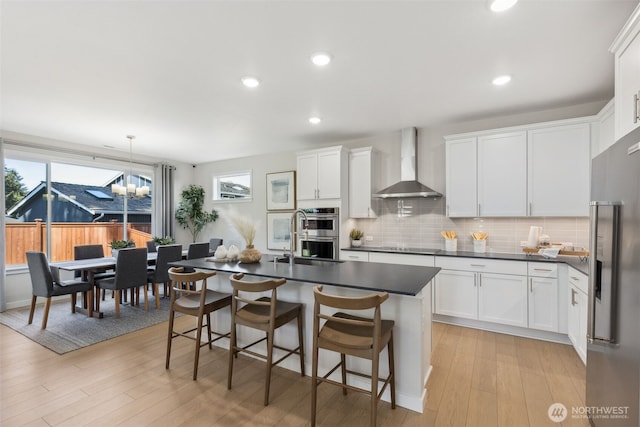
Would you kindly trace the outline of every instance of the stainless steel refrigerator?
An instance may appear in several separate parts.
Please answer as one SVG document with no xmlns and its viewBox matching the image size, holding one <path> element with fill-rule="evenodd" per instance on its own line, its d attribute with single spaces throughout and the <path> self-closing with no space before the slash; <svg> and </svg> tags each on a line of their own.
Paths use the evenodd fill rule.
<svg viewBox="0 0 640 427">
<path fill-rule="evenodd" d="M 640 426 L 639 412 L 640 392 L 640 127 L 618 141 L 592 161 L 591 190 L 591 213 L 589 297 L 587 343 L 586 407 L 591 424 L 598 427 L 611 426 Z"/>
</svg>

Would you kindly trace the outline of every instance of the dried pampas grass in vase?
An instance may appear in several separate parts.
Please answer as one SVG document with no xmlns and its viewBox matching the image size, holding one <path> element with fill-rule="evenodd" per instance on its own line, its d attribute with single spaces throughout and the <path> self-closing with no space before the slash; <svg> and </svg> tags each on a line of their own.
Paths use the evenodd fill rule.
<svg viewBox="0 0 640 427">
<path fill-rule="evenodd" d="M 229 219 L 231 223 L 238 233 L 241 235 L 245 242 L 246 248 L 240 252 L 239 259 L 241 263 L 256 263 L 260 261 L 262 253 L 253 246 L 256 233 L 256 223 L 251 219 L 240 215 L 232 214 Z"/>
</svg>

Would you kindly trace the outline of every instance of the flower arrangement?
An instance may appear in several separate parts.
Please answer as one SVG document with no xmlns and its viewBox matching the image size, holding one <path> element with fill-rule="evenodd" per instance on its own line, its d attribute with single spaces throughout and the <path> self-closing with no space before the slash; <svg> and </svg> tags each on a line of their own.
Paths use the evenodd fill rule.
<svg viewBox="0 0 640 427">
<path fill-rule="evenodd" d="M 175 241 L 172 237 L 168 236 L 164 236 L 166 237 L 153 237 L 153 241 L 157 244 L 155 245 L 167 245 L 175 243 Z"/>
<path fill-rule="evenodd" d="M 236 230 L 243 238 L 247 247 L 253 247 L 253 243 L 255 238 L 256 232 L 256 225 L 252 219 L 239 215 L 232 215 L 230 218 L 230 222 Z"/>
<path fill-rule="evenodd" d="M 113 249 L 119 249 L 130 248 L 135 247 L 135 243 L 131 240 L 112 240 L 109 245 Z"/>
</svg>

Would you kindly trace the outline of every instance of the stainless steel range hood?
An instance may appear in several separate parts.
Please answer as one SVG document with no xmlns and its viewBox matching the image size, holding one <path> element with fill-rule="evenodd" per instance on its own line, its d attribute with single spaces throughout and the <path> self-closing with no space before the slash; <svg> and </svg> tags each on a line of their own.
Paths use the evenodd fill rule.
<svg viewBox="0 0 640 427">
<path fill-rule="evenodd" d="M 415 127 L 402 129 L 401 148 L 401 181 L 398 182 L 374 194 L 374 197 L 386 199 L 387 198 L 439 198 L 443 195 L 417 181 L 417 170 L 416 166 L 417 160 L 417 131 Z"/>
</svg>

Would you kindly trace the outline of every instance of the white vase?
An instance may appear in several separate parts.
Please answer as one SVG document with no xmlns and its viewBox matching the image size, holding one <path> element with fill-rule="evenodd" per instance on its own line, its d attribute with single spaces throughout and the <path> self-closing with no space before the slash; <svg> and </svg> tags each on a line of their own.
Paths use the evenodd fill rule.
<svg viewBox="0 0 640 427">
<path fill-rule="evenodd" d="M 219 245 L 215 251 L 214 256 L 217 259 L 223 259 L 227 257 L 227 250 L 224 245 Z"/>
<path fill-rule="evenodd" d="M 357 248 L 362 246 L 362 241 L 360 240 L 351 240 L 351 246 L 355 248 Z"/>
<path fill-rule="evenodd" d="M 227 252 L 227 256 L 229 259 L 236 260 L 238 257 L 240 252 L 238 247 L 234 245 L 232 245 L 228 248 Z"/>
</svg>

